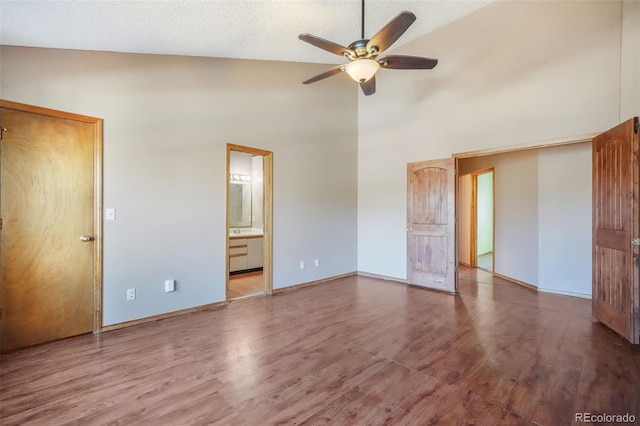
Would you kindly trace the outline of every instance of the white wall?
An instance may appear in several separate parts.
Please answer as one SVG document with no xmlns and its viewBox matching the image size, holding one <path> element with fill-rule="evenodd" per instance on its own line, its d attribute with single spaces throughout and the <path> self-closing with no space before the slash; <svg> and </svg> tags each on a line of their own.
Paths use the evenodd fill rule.
<svg viewBox="0 0 640 426">
<path fill-rule="evenodd" d="M 274 288 L 283 287 L 354 271 L 356 266 L 357 87 L 345 77 L 304 87 L 300 82 L 327 67 L 322 65 L 43 49 L 2 46 L 0 87 L 3 99 L 104 118 L 104 206 L 117 208 L 117 221 L 104 223 L 104 325 L 225 300 L 225 254 L 226 144 L 230 143 L 274 151 Z M 177 292 L 163 293 L 164 279 L 177 279 Z M 125 301 L 126 288 L 137 287 L 136 301 Z M 297 268 L 301 259 L 310 265 L 319 257 L 321 267 Z"/>
<path fill-rule="evenodd" d="M 264 183 L 263 178 L 264 177 L 263 168 L 264 156 L 254 156 L 252 159 L 252 210 L 253 220 L 252 227 L 257 228 L 263 228 Z"/>
<path fill-rule="evenodd" d="M 621 76 L 622 82 L 621 89 L 620 112 L 620 123 L 632 117 L 640 116 L 640 1 L 634 0 L 625 0 L 623 3 L 623 15 L 622 38 L 621 52 L 622 56 L 621 67 Z"/>
<path fill-rule="evenodd" d="M 538 159 L 537 150 L 532 150 L 464 159 L 459 160 L 459 173 L 462 175 L 494 167 L 495 191 L 495 228 L 494 254 L 495 272 L 536 286 L 538 282 Z"/>
<path fill-rule="evenodd" d="M 620 96 L 621 3 L 616 1 L 532 2 L 497 2 L 392 51 L 398 54 L 411 54 L 439 58 L 439 65 L 431 71 L 404 71 L 380 70 L 377 79 L 377 94 L 359 98 L 358 208 L 358 270 L 402 279 L 406 277 L 406 163 L 448 157 L 453 153 L 533 142 L 606 130 L 618 124 Z M 538 272 L 536 260 L 520 279 L 536 284 Z M 538 259 L 537 248 L 531 252 L 532 259 Z M 501 250 L 496 234 L 496 252 Z M 502 252 L 516 248 L 503 246 Z"/>
<path fill-rule="evenodd" d="M 538 288 L 542 290 L 589 297 L 591 293 L 592 277 L 592 161 L 591 142 L 555 148 L 539 150 L 538 161 L 539 190 L 538 195 L 539 256 L 538 275 Z"/>
<path fill-rule="evenodd" d="M 495 272 L 537 286 L 540 290 L 587 297 L 591 296 L 591 275 L 592 271 L 591 244 L 592 175 L 591 143 L 581 143 L 564 146 L 536 149 L 459 160 L 460 179 L 470 176 L 469 173 L 495 166 L 495 267 Z M 460 228 L 464 229 L 469 227 L 468 219 L 460 215 Z"/>
</svg>

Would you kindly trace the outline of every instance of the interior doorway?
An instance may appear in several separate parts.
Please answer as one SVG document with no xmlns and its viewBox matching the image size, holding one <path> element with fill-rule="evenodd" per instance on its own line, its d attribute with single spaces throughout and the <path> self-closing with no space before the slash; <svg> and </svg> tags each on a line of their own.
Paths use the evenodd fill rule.
<svg viewBox="0 0 640 426">
<path fill-rule="evenodd" d="M 591 142 L 592 134 L 586 136 L 508 148 L 457 154 L 458 174 L 457 196 L 459 221 L 457 222 L 459 263 L 470 268 L 474 260 L 470 255 L 473 247 L 471 234 L 472 174 L 480 174 L 494 169 L 494 250 L 492 275 L 535 290 L 581 297 L 590 297 L 592 271 L 590 259 L 591 235 Z M 475 269 L 486 276 L 485 270 Z"/>
<path fill-rule="evenodd" d="M 227 271 L 226 288 L 226 301 L 272 293 L 272 233 L 272 152 L 246 147 L 227 144 Z"/>
<path fill-rule="evenodd" d="M 491 168 L 484 170 L 475 172 L 471 174 L 472 183 L 471 224 L 471 239 L 470 243 L 471 251 L 471 266 L 490 272 L 494 272 L 494 229 L 495 220 L 494 215 L 495 207 L 495 170 Z"/>
</svg>

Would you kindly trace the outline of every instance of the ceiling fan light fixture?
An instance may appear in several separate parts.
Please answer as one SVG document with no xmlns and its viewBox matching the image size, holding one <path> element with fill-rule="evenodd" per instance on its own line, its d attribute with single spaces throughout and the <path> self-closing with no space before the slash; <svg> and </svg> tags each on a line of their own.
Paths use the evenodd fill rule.
<svg viewBox="0 0 640 426">
<path fill-rule="evenodd" d="M 415 15 L 408 11 L 401 12 L 384 26 L 370 39 L 365 39 L 364 22 L 364 0 L 361 0 L 362 8 L 362 26 L 361 39 L 353 42 L 347 47 L 307 33 L 299 34 L 299 39 L 317 47 L 347 59 L 349 62 L 343 65 L 339 65 L 304 81 L 303 84 L 310 84 L 340 73 L 345 72 L 359 84 L 365 96 L 374 95 L 376 85 L 375 74 L 381 68 L 403 70 L 433 69 L 437 64 L 437 59 L 413 56 L 397 55 L 378 56 L 389 48 L 400 38 L 416 19 Z"/>
<path fill-rule="evenodd" d="M 352 79 L 357 82 L 361 83 L 365 82 L 369 80 L 373 77 L 380 67 L 380 65 L 377 61 L 370 59 L 358 59 L 349 63 L 346 67 L 346 71 Z"/>
</svg>

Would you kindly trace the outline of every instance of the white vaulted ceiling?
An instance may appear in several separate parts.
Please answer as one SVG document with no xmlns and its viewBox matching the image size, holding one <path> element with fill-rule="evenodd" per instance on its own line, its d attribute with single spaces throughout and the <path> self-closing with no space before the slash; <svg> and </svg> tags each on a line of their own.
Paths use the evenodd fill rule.
<svg viewBox="0 0 640 426">
<path fill-rule="evenodd" d="M 198 1 L 84 1 L 78 0 L 54 1 L 0 0 L 0 43 L 7 45 L 143 53 L 268 60 L 331 63 L 342 63 L 343 59 L 301 41 L 297 38 L 298 34 L 306 32 L 346 45 L 360 38 L 361 6 L 360 0 L 220 0 Z M 393 48 L 401 45 L 478 9 L 492 1 L 368 0 L 366 4 L 365 35 L 367 39 L 402 10 L 412 11 L 418 19 Z"/>
</svg>

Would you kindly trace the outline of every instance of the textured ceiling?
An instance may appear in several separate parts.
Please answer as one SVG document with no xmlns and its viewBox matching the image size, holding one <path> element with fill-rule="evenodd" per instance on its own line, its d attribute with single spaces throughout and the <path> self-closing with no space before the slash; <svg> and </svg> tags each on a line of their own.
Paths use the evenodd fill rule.
<svg viewBox="0 0 640 426">
<path fill-rule="evenodd" d="M 126 52 L 287 61 L 330 63 L 342 63 L 343 59 L 300 41 L 296 35 L 306 32 L 346 45 L 360 38 L 361 10 L 359 0 L 236 0 L 184 1 L 84 1 L 80 0 L 54 1 L 0 0 L 0 42 L 9 45 Z M 366 4 L 365 35 L 368 39 L 382 26 L 403 10 L 412 11 L 418 19 L 393 48 L 401 45 L 480 8 L 491 1 L 369 0 Z"/>
</svg>

